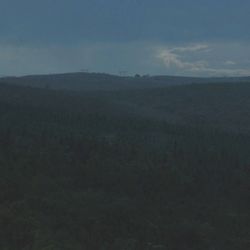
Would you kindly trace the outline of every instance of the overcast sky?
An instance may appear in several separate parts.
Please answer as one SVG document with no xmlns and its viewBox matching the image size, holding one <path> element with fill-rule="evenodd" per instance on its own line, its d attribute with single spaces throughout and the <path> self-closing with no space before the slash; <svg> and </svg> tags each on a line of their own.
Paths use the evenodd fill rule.
<svg viewBox="0 0 250 250">
<path fill-rule="evenodd" d="M 128 74 L 153 74 L 213 76 L 250 75 L 250 0 L 244 0 L 90 0 L 0 0 L 0 75 L 15 75 L 68 72 L 77 71 L 84 69 L 94 72 L 116 73 L 120 71 L 128 71 Z"/>
</svg>

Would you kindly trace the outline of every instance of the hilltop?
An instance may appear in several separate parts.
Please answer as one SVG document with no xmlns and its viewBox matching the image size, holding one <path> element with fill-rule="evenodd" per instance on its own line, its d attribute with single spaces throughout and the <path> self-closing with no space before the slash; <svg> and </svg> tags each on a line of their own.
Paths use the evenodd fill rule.
<svg viewBox="0 0 250 250">
<path fill-rule="evenodd" d="M 120 90 L 133 89 L 156 88 L 169 86 L 174 85 L 180 85 L 197 83 L 221 83 L 225 82 L 229 83 L 236 82 L 250 82 L 250 77 L 208 78 L 189 77 L 169 76 L 137 76 L 133 77 L 129 76 L 124 77 L 120 76 L 107 74 L 97 73 L 87 73 L 79 72 L 77 73 L 54 74 L 46 75 L 33 75 L 18 77 L 8 77 L 0 78 L 0 80 L 6 83 L 19 85 L 24 86 L 29 86 L 42 88 L 59 89 L 75 90 L 79 91 L 100 90 Z"/>
</svg>

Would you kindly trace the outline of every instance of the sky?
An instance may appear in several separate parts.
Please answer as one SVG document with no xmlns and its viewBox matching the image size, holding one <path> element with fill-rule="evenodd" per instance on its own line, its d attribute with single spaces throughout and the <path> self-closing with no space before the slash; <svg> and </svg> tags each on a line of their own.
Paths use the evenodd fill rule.
<svg viewBox="0 0 250 250">
<path fill-rule="evenodd" d="M 244 0 L 90 0 L 0 0 L 0 76 L 73 72 L 85 70 L 92 72 L 103 72 L 115 74 L 122 71 L 129 75 L 137 74 L 164 75 L 209 76 L 243 76 L 250 75 L 250 0 Z"/>
</svg>

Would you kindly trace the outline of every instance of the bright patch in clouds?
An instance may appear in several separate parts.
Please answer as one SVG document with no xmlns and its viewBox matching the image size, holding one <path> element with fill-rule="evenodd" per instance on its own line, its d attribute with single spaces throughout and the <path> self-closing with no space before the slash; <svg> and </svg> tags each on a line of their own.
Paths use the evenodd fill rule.
<svg viewBox="0 0 250 250">
<path fill-rule="evenodd" d="M 236 65 L 237 63 L 233 61 L 232 61 L 229 60 L 224 63 L 227 65 Z"/>
<path fill-rule="evenodd" d="M 193 61 L 193 62 L 185 60 L 182 56 L 183 53 L 190 52 L 195 52 L 203 50 L 205 50 L 209 47 L 206 45 L 197 44 L 191 46 L 183 47 L 163 48 L 159 48 L 157 54 L 157 58 L 158 58 L 163 61 L 166 67 L 168 68 L 175 67 L 181 70 L 194 72 L 197 71 L 204 69 L 206 67 L 207 63 L 206 61 L 202 60 Z"/>
<path fill-rule="evenodd" d="M 238 63 L 234 59 L 238 60 L 241 54 L 244 53 L 249 54 L 250 50 L 250 46 L 242 45 L 228 44 L 224 46 L 220 44 L 194 44 L 180 47 L 162 46 L 155 49 L 156 58 L 162 62 L 168 71 L 171 71 L 181 75 L 216 76 L 250 76 L 250 68 L 249 61 L 247 62 L 246 58 L 243 57 Z M 234 58 L 230 59 L 226 59 L 226 62 L 224 57 L 230 57 L 230 56 Z"/>
</svg>

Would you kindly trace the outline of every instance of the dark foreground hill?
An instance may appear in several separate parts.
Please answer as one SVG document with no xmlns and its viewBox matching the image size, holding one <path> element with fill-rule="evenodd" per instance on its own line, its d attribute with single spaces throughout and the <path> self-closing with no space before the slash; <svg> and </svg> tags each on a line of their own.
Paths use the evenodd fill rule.
<svg viewBox="0 0 250 250">
<path fill-rule="evenodd" d="M 7 250 L 81 249 L 96 250 L 142 250 L 146 249 L 201 250 L 221 249 L 234 250 L 248 250 L 250 246 L 250 202 L 249 198 L 250 182 L 250 138 L 248 131 L 250 113 L 249 104 L 249 85 L 245 83 L 192 85 L 139 90 L 97 91 L 72 92 L 10 85 L 1 83 L 0 89 L 0 249 Z"/>
</svg>

